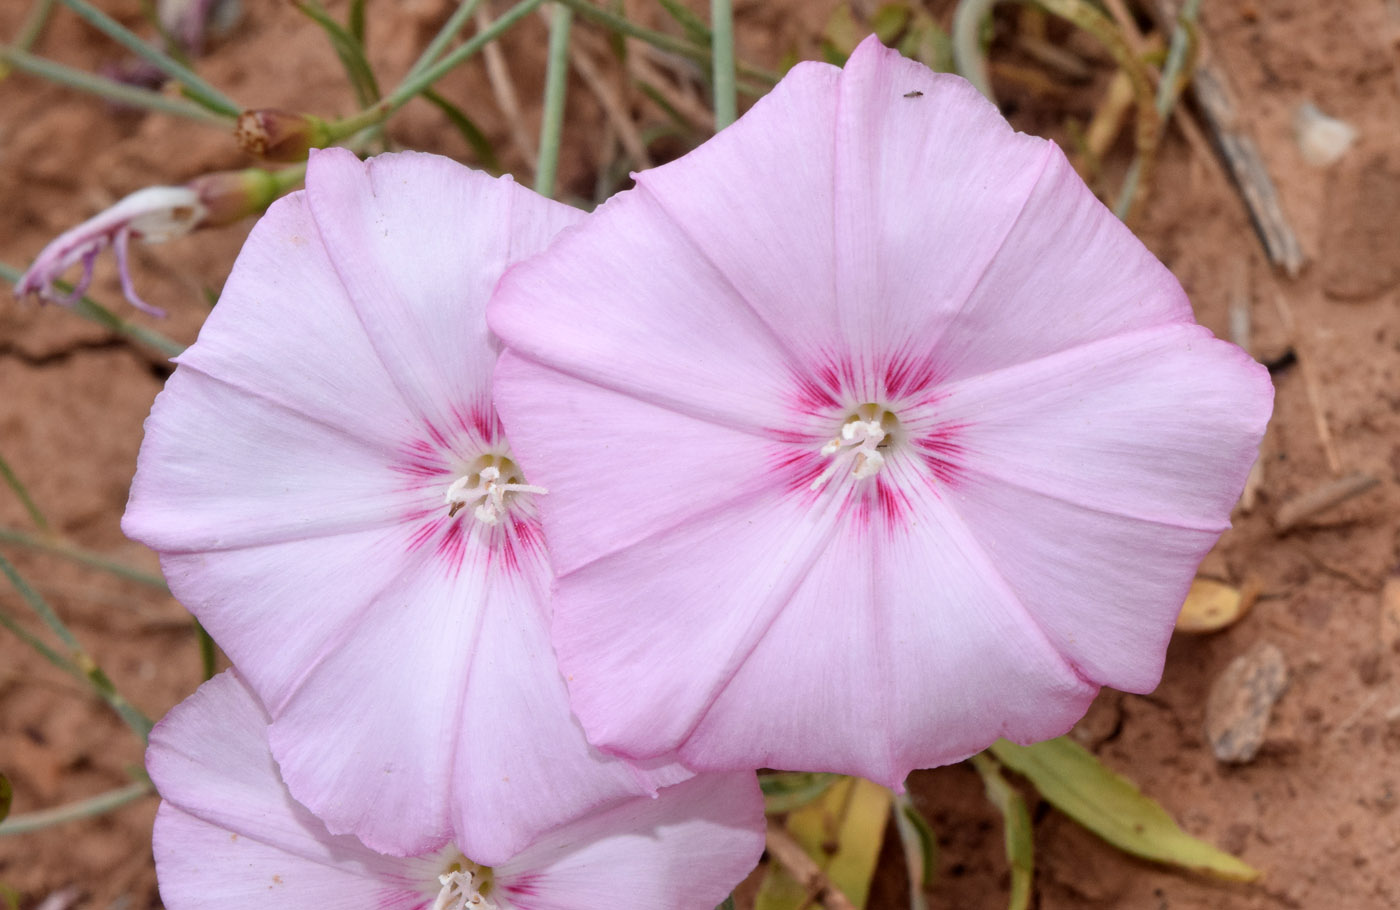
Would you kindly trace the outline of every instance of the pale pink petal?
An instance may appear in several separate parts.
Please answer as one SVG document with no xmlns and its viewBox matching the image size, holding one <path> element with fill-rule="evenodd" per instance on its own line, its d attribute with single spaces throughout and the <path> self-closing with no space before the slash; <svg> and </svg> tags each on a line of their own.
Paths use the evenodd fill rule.
<svg viewBox="0 0 1400 910">
<path fill-rule="evenodd" d="M 559 229 L 581 218 L 583 213 L 540 197 L 503 179 L 499 181 L 438 156 L 407 152 L 362 162 L 343 148 L 313 153 L 307 179 L 309 205 L 330 258 L 389 377 L 422 419 L 439 428 L 454 423 L 454 406 L 486 396 L 495 352 L 484 318 L 485 303 L 506 265 L 540 250 Z"/>
<path fill-rule="evenodd" d="M 753 312 L 735 287 L 690 245 L 681 229 L 647 195 L 629 192 L 607 202 L 592 215 L 588 224 L 596 230 L 565 232 L 545 254 L 508 270 L 489 305 L 490 326 L 509 346 L 534 359 L 547 354 L 547 363 L 582 380 L 610 388 L 624 384 L 629 394 L 698 419 L 751 429 L 769 426 L 782 415 L 770 401 L 792 384 L 781 333 Z M 639 374 L 653 377 L 646 390 L 636 389 L 632 379 Z M 542 289 L 570 287 L 569 295 Z"/>
<path fill-rule="evenodd" d="M 1176 279 L 1090 192 L 1057 147 L 1051 145 L 1046 166 L 1017 223 L 967 301 L 940 337 L 935 356 L 943 380 L 955 381 L 1113 336 L 1171 323 L 1194 322 L 1189 302 Z"/>
<path fill-rule="evenodd" d="M 835 156 L 829 182 L 833 183 L 835 239 L 834 250 L 841 324 L 850 350 L 877 364 L 902 349 L 926 357 L 938 337 L 948 330 L 989 264 L 1006 241 L 1041 175 L 1054 145 L 1013 131 L 995 107 L 964 79 L 939 73 L 886 49 L 872 35 L 855 50 L 842 70 L 837 105 Z"/>
<path fill-rule="evenodd" d="M 494 579 L 486 595 L 478 646 L 473 654 L 463 707 L 454 773 L 456 844 L 469 858 L 490 866 L 507 859 L 563 819 L 577 818 L 593 810 L 690 778 L 691 773 L 678 765 L 662 763 L 652 771 L 637 769 L 623 761 L 604 756 L 589 745 L 570 710 L 566 688 L 550 644 L 542 596 L 521 578 Z"/>
<path fill-rule="evenodd" d="M 312 666 L 354 632 L 357 618 L 421 566 L 404 555 L 410 550 L 407 531 L 396 527 L 226 550 L 162 554 L 161 565 L 173 592 L 202 622 L 272 713 L 277 714 Z"/>
<path fill-rule="evenodd" d="M 917 518 L 895 529 L 842 514 L 835 534 L 757 646 L 716 699 L 681 751 L 683 759 L 696 768 L 730 768 L 748 765 L 833 771 L 858 775 L 898 788 L 911 770 L 959 761 L 1003 736 L 1027 742 L 1062 734 L 1080 717 L 1098 688 L 1079 679 L 1001 580 L 994 563 L 922 477 L 889 469 L 889 482 L 909 499 L 902 505 Z"/>
<path fill-rule="evenodd" d="M 595 745 L 624 755 L 646 757 L 668 753 L 683 741 L 812 568 L 834 528 L 803 505 L 771 494 L 721 509 L 559 577 L 555 588 L 553 638 L 575 711 Z M 756 762 L 731 767 L 759 767 Z"/>
<path fill-rule="evenodd" d="M 289 796 L 267 746 L 267 716 L 251 692 L 232 670 L 213 678 L 173 710 L 153 729 L 146 757 L 147 770 L 165 802 L 156 827 L 155 848 L 164 890 L 186 876 L 187 863 L 200 862 L 205 870 L 224 867 L 230 872 L 241 867 L 217 862 L 230 854 L 258 866 L 279 854 L 288 869 L 305 869 L 318 865 L 336 865 L 365 885 L 364 878 L 393 879 L 402 862 L 378 856 L 354 839 L 331 837 L 317 818 Z M 199 850 L 187 837 L 205 838 L 218 849 Z M 195 907 L 196 894 L 178 889 Z M 200 825 L 212 826 L 222 832 L 217 838 Z M 214 898 L 218 892 L 211 888 L 204 897 Z"/>
<path fill-rule="evenodd" d="M 376 851 L 413 856 L 437 849 L 452 839 L 453 803 L 452 772 L 455 750 L 473 746 L 461 737 L 459 726 L 468 672 L 475 657 L 487 588 L 482 567 L 468 562 L 460 572 L 427 562 L 404 565 L 404 572 L 366 606 L 349 636 L 307 671 L 298 688 L 277 711 L 269 738 L 289 791 L 318 815 L 333 834 L 353 833 Z"/>
<path fill-rule="evenodd" d="M 950 485 L 949 498 L 977 537 L 998 555 L 999 569 L 1057 646 L 1094 680 L 1130 691 L 1149 691 L 1158 681 L 1165 644 L 1197 564 L 1228 524 L 1229 514 L 1257 453 L 1257 443 L 1271 412 L 1272 391 L 1264 368 L 1197 325 L 1176 325 L 1125 335 L 945 387 L 928 421 L 953 426 L 965 473 Z"/>
<path fill-rule="evenodd" d="M 312 419 L 243 389 L 192 370 L 178 369 L 154 404 L 122 528 L 127 534 L 162 552 L 208 551 L 368 530 L 401 522 L 404 516 L 440 504 L 441 493 L 407 481 L 400 469 L 401 457 L 386 445 L 358 439 L 336 424 Z"/>
<path fill-rule="evenodd" d="M 596 907 L 612 910 L 711 910 L 753 869 L 763 852 L 764 832 L 762 801 L 753 772 L 729 774 L 702 776 L 664 790 L 654 799 L 638 798 L 555 831 L 496 869 L 498 886 L 510 910 L 577 910 Z"/>
<path fill-rule="evenodd" d="M 720 426 L 536 365 L 507 351 L 498 362 L 496 406 L 511 429 L 513 447 L 528 478 L 551 491 L 540 504 L 553 567 L 561 574 L 637 541 L 750 497 L 769 484 L 767 465 L 774 448 L 770 440 L 742 429 Z M 591 457 L 578 457 L 578 438 L 590 439 Z M 635 470 L 638 464 L 652 465 L 646 470 Z"/>
<path fill-rule="evenodd" d="M 330 425 L 365 443 L 375 445 L 410 434 L 417 428 L 372 345 L 348 295 L 325 250 L 304 193 L 296 193 L 276 202 L 254 227 L 226 283 L 219 302 L 203 324 L 198 342 L 175 359 L 185 373 L 192 369 L 309 419 Z"/>
<path fill-rule="evenodd" d="M 165 803 L 157 813 L 154 838 L 155 863 L 162 903 L 169 910 L 306 910 L 423 910 L 431 904 L 431 896 L 407 883 L 363 873 L 345 858 L 333 864 L 315 863 L 202 820 Z M 361 846 L 361 853 L 373 856 Z"/>
</svg>

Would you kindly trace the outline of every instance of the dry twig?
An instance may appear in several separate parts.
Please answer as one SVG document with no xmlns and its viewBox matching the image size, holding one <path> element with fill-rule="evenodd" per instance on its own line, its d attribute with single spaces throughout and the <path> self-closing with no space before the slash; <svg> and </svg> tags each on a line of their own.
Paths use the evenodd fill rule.
<svg viewBox="0 0 1400 910">
<path fill-rule="evenodd" d="M 1195 67 L 1191 88 L 1259 234 L 1271 262 L 1280 267 L 1291 277 L 1296 276 L 1304 263 L 1304 257 L 1295 232 L 1283 212 L 1272 180 L 1253 140 L 1239 123 L 1238 111 L 1224 75 L 1202 54 Z M 1153 5 L 1157 20 L 1165 28 L 1175 21 L 1177 5 L 1169 0 L 1155 0 Z M 1198 34 L 1197 39 L 1204 51 L 1204 37 Z"/>
<path fill-rule="evenodd" d="M 1342 503 L 1376 486 L 1379 482 L 1375 477 L 1357 472 L 1324 484 L 1289 500 L 1281 505 L 1275 517 L 1275 528 L 1280 534 L 1293 529 L 1312 516 Z"/>
<path fill-rule="evenodd" d="M 497 41 L 486 43 L 482 51 L 489 82 L 496 101 L 505 116 L 510 131 L 512 143 L 532 173 L 537 169 L 536 144 L 532 139 L 526 126 L 512 79 L 502 51 Z M 478 30 L 485 31 L 492 23 L 484 5 L 476 11 L 475 19 Z"/>
<path fill-rule="evenodd" d="M 1275 292 L 1274 301 L 1287 337 L 1296 357 L 1298 367 L 1313 416 L 1318 437 L 1330 471 L 1335 475 L 1341 471 L 1341 463 L 1335 448 L 1323 405 L 1321 389 L 1312 367 L 1311 355 L 1305 349 L 1296 329 L 1296 323 L 1290 306 L 1282 293 Z"/>
<path fill-rule="evenodd" d="M 767 825 L 766 846 L 769 856 L 780 864 L 792 877 L 798 881 L 812 898 L 820 902 L 828 910 L 856 910 L 855 906 L 827 877 L 820 867 L 784 829 L 774 821 L 769 820 Z"/>
</svg>

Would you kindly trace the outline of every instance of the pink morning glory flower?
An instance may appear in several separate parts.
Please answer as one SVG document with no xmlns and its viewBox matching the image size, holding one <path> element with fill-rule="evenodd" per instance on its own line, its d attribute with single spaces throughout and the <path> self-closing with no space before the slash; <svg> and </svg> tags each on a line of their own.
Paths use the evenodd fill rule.
<svg viewBox="0 0 1400 910">
<path fill-rule="evenodd" d="M 453 841 L 481 863 L 497 863 L 566 819 L 688 777 L 689 771 L 661 761 L 642 767 L 605 757 L 588 746 L 571 712 L 547 634 L 550 574 L 537 517 L 538 502 L 550 494 L 520 473 L 493 407 L 491 376 L 497 352 L 483 316 L 487 297 L 508 263 L 537 251 L 582 213 L 440 157 L 407 153 L 361 162 L 347 150 L 314 153 L 304 191 L 275 204 L 253 230 L 211 315 L 153 407 L 123 528 L 159 552 L 171 588 L 227 652 L 271 715 L 270 742 L 290 791 L 337 834 L 352 833 L 380 852 L 417 856 Z"/>
<path fill-rule="evenodd" d="M 1198 325 L 1177 280 L 1085 188 L 1054 143 L 1016 133 L 968 83 L 909 61 L 870 38 L 843 68 L 803 62 L 737 123 L 682 159 L 650 171 L 541 256 L 509 271 L 488 308 L 491 325 L 508 347 L 496 368 L 497 402 L 526 475 L 552 492 L 539 506 L 556 573 L 553 637 L 575 709 L 592 743 L 633 759 L 672 752 L 697 769 L 774 767 L 851 772 L 897 787 L 909 770 L 962 759 L 1002 736 L 1025 743 L 1065 732 L 1103 684 L 1142 693 L 1157 684 L 1174 619 L 1197 564 L 1227 525 L 1272 407 L 1266 370 Z"/>
<path fill-rule="evenodd" d="M 163 799 L 155 821 L 154 850 L 162 902 L 170 910 L 303 910 L 310 907 L 340 910 L 704 910 L 711 910 L 754 867 L 763 849 L 763 808 L 754 773 L 701 775 L 661 791 L 656 798 L 636 797 L 551 831 L 513 855 L 487 867 L 452 845 L 411 858 L 376 854 L 352 837 L 331 835 L 321 821 L 294 801 L 280 778 L 267 744 L 267 715 L 239 678 L 230 671 L 210 680 L 155 727 L 147 754 L 147 768 Z"/>
</svg>

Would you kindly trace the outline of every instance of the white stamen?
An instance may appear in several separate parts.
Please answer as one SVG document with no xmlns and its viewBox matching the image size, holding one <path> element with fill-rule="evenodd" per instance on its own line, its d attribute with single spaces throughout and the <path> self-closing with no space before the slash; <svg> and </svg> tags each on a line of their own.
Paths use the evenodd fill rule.
<svg viewBox="0 0 1400 910">
<path fill-rule="evenodd" d="M 866 420 L 856 417 L 843 424 L 839 435 L 820 448 L 820 454 L 830 457 L 835 456 L 832 462 L 812 483 L 810 489 L 817 490 L 847 462 L 853 462 L 852 475 L 858 480 L 874 476 L 883 466 L 885 457 L 877 448 L 886 440 L 887 433 L 879 420 Z"/>
<path fill-rule="evenodd" d="M 501 472 L 497 466 L 486 466 L 475 475 L 476 483 L 471 485 L 472 475 L 460 477 L 449 486 L 444 499 L 449 508 L 449 516 L 454 516 L 461 508 L 474 504 L 473 515 L 487 525 L 496 525 L 507 511 L 506 495 L 510 493 L 529 493 L 544 494 L 548 491 L 542 487 L 520 483 L 500 482 Z"/>
<path fill-rule="evenodd" d="M 494 901 L 482 894 L 475 882 L 477 877 L 473 870 L 452 870 L 438 877 L 442 887 L 431 910 L 493 910 L 498 906 Z M 483 881 L 478 884 L 484 888 L 491 880 L 483 875 Z"/>
</svg>

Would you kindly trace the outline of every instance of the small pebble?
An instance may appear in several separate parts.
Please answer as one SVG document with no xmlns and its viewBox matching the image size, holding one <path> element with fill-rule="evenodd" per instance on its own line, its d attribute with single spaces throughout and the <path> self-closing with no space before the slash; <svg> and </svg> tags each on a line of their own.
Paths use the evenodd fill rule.
<svg viewBox="0 0 1400 910">
<path fill-rule="evenodd" d="M 1316 167 L 1326 167 L 1340 159 L 1357 139 L 1357 130 L 1348 123 L 1327 115 L 1310 102 L 1305 102 L 1296 111 L 1293 124 L 1296 138 L 1305 162 Z"/>
<path fill-rule="evenodd" d="M 1228 763 L 1247 763 L 1255 757 L 1264 741 L 1272 707 L 1287 687 L 1288 671 L 1283 654 L 1275 645 L 1262 642 L 1231 662 L 1215 681 L 1208 698 L 1205 715 L 1205 732 L 1217 760 Z"/>
</svg>

